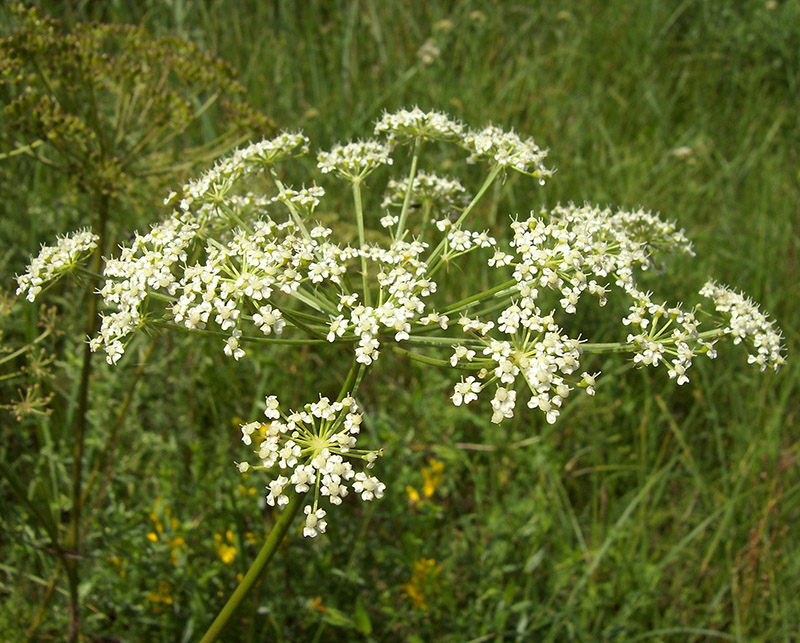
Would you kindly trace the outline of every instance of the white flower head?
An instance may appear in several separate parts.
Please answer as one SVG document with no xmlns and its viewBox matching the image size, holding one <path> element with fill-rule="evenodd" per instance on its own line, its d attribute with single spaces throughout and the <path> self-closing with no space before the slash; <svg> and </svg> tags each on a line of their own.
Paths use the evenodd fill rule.
<svg viewBox="0 0 800 643">
<path fill-rule="evenodd" d="M 415 107 L 411 110 L 402 109 L 393 113 L 385 112 L 375 125 L 375 135 L 386 134 L 393 140 L 411 140 L 418 138 L 433 140 L 459 140 L 463 133 L 464 127 L 461 123 L 451 120 L 446 114 L 434 111 L 424 112 L 419 107 Z"/>
<path fill-rule="evenodd" d="M 32 259 L 25 274 L 15 276 L 18 286 L 16 295 L 25 295 L 28 301 L 33 302 L 46 284 L 72 270 L 95 249 L 99 238 L 88 229 L 83 229 L 57 238 L 56 246 L 42 246 L 38 255 Z"/>
<path fill-rule="evenodd" d="M 272 507 L 288 504 L 290 492 L 304 494 L 316 489 L 319 493 L 312 506 L 306 506 L 306 537 L 314 537 L 326 529 L 325 510 L 318 506 L 319 499 L 325 499 L 332 505 L 339 505 L 352 489 L 365 501 L 383 497 L 385 485 L 376 478 L 355 470 L 353 464 L 360 461 L 363 468 L 371 468 L 381 452 L 357 448 L 357 442 L 363 420 L 355 400 L 350 395 L 334 402 L 321 394 L 317 402 L 306 404 L 302 412 L 291 411 L 285 416 L 286 424 L 274 421 L 268 425 L 252 422 L 242 426 L 242 440 L 247 445 L 258 442 L 255 452 L 263 469 L 278 468 L 279 474 L 268 483 L 267 503 Z M 265 415 L 276 420 L 282 416 L 277 396 L 267 396 Z M 246 462 L 238 465 L 240 472 L 250 469 Z"/>
<path fill-rule="evenodd" d="M 552 175 L 552 171 L 544 166 L 543 161 L 547 154 L 547 150 L 541 150 L 531 137 L 523 140 L 513 131 L 505 131 L 498 127 L 490 125 L 479 131 L 468 131 L 463 138 L 463 146 L 472 153 L 467 162 L 473 162 L 479 159 L 488 159 L 491 163 L 539 178 L 542 183 L 545 177 Z"/>
<path fill-rule="evenodd" d="M 319 152 L 317 156 L 317 165 L 324 174 L 332 172 L 348 180 L 353 181 L 361 180 L 381 165 L 390 165 L 394 162 L 391 157 L 392 145 L 384 144 L 374 140 L 350 142 L 345 145 L 338 144 L 327 152 Z"/>
</svg>

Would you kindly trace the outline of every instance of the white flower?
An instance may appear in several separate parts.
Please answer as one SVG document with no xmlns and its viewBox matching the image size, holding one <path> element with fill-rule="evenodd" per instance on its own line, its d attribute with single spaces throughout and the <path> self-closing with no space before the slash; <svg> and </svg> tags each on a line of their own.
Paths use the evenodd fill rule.
<svg viewBox="0 0 800 643">
<path fill-rule="evenodd" d="M 352 462 L 359 461 L 365 463 L 365 468 L 371 468 L 381 452 L 358 449 L 356 444 L 362 422 L 356 402 L 349 394 L 337 402 L 321 395 L 317 402 L 306 404 L 303 411 L 290 411 L 286 417 L 286 425 L 273 420 L 268 426 L 255 422 L 242 425 L 243 442 L 251 445 L 253 432 L 260 431 L 261 438 L 255 451 L 264 469 L 270 469 L 277 465 L 282 472 L 268 483 L 267 503 L 271 505 L 285 505 L 290 500 L 284 489 L 291 484 L 295 493 L 309 493 L 315 488 L 319 493 L 314 503 L 313 517 L 308 519 L 306 536 L 312 537 L 325 531 L 326 524 L 318 524 L 326 514 L 317 504 L 320 497 L 327 498 L 330 505 L 339 505 L 352 488 L 364 501 L 382 497 L 386 486 L 376 478 L 354 471 Z M 272 419 L 280 417 L 280 404 L 276 396 L 267 396 L 265 414 Z M 243 472 L 249 470 L 248 463 L 240 463 L 236 466 Z"/>
<path fill-rule="evenodd" d="M 246 445 L 250 445 L 252 441 L 251 439 L 251 435 L 260 428 L 261 424 L 258 421 L 245 424 L 241 426 L 242 436 L 242 442 Z"/>
<path fill-rule="evenodd" d="M 290 480 L 284 476 L 279 476 L 268 484 L 269 493 L 266 498 L 267 503 L 271 506 L 277 505 L 280 506 L 288 504 L 288 497 L 282 493 L 284 488 Z"/>
<path fill-rule="evenodd" d="M 599 372 L 592 374 L 585 372 L 581 375 L 582 379 L 578 385 L 586 389 L 586 393 L 591 396 L 595 396 L 596 377 L 601 374 Z"/>
<path fill-rule="evenodd" d="M 341 337 L 347 330 L 348 323 L 342 315 L 336 317 L 331 319 L 329 326 L 329 332 L 326 337 L 328 342 L 334 342 L 337 337 Z"/>
<path fill-rule="evenodd" d="M 472 361 L 476 355 L 475 351 L 466 347 L 459 345 L 452 347 L 454 348 L 454 352 L 450 359 L 451 366 L 455 368 L 460 360 Z"/>
<path fill-rule="evenodd" d="M 311 505 L 306 505 L 304 511 L 306 518 L 303 533 L 304 537 L 315 537 L 320 533 L 324 533 L 327 527 L 327 523 L 324 519 L 327 514 L 324 509 L 320 508 L 313 510 Z"/>
<path fill-rule="evenodd" d="M 244 350 L 239 347 L 239 339 L 241 336 L 241 330 L 234 330 L 231 337 L 227 339 L 224 349 L 224 353 L 229 356 L 232 356 L 237 361 L 246 354 Z"/>
<path fill-rule="evenodd" d="M 362 500 L 369 501 L 375 498 L 382 499 L 385 488 L 385 484 L 381 482 L 375 477 L 369 476 L 362 472 L 355 474 L 355 482 L 352 487 L 356 492 L 361 494 Z"/>
<path fill-rule="evenodd" d="M 455 406 L 460 406 L 462 403 L 467 404 L 477 399 L 477 395 L 481 390 L 481 384 L 475 380 L 475 377 L 470 376 L 465 379 L 462 377 L 461 382 L 456 384 L 454 388 L 454 393 L 451 398 Z"/>
<path fill-rule="evenodd" d="M 276 335 L 280 335 L 286 322 L 282 319 L 282 314 L 280 310 L 273 308 L 271 305 L 267 304 L 259 308 L 259 312 L 253 315 L 253 321 L 265 335 L 269 335 L 274 331 Z"/>
<path fill-rule="evenodd" d="M 300 465 L 295 468 L 291 478 L 291 482 L 295 487 L 295 491 L 298 493 L 302 493 L 306 492 L 310 489 L 310 485 L 316 481 L 316 473 L 314 468 L 309 465 Z"/>
<path fill-rule="evenodd" d="M 265 416 L 270 419 L 280 419 L 279 402 L 276 396 L 270 395 L 265 399 L 266 407 L 264 413 Z"/>
<path fill-rule="evenodd" d="M 516 391 L 512 389 L 508 389 L 503 387 L 498 387 L 491 403 L 493 412 L 491 421 L 498 424 L 504 419 L 513 417 L 513 414 L 516 401 Z"/>
</svg>

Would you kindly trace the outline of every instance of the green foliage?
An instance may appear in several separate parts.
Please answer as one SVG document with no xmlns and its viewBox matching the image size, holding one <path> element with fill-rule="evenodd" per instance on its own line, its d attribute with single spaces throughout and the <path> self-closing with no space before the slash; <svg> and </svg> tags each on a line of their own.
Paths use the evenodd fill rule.
<svg viewBox="0 0 800 643">
<path fill-rule="evenodd" d="M 679 300 L 695 291 L 711 271 L 760 300 L 786 330 L 789 362 L 778 376 L 742 370 L 741 355 L 721 356 L 711 369 L 699 364 L 692 384 L 675 389 L 662 374 L 622 368 L 599 387 L 594 401 L 575 397 L 553 428 L 523 413 L 501 429 L 487 425 L 486 409 L 454 408 L 446 402 L 451 378 L 412 363 L 378 370 L 362 388 L 366 434 L 386 451 L 380 477 L 388 483 L 386 497 L 372 508 L 346 503 L 324 539 L 308 544 L 297 531 L 285 542 L 261 587 L 230 626 L 229 640 L 441 640 L 791 641 L 798 638 L 800 443 L 795 426 L 798 409 L 798 229 L 798 100 L 800 23 L 795 2 L 641 2 L 483 3 L 477 2 L 203 3 L 153 2 L 88 4 L 63 19 L 145 24 L 150 33 L 178 34 L 222 55 L 238 70 L 249 100 L 287 128 L 302 127 L 322 147 L 360 131 L 383 110 L 416 103 L 480 123 L 488 118 L 531 134 L 551 148 L 552 164 L 560 169 L 543 193 L 548 205 L 570 199 L 661 209 L 695 240 L 699 261 L 677 263 L 653 280 L 662 294 Z M 339 384 L 327 364 L 338 356 L 281 347 L 235 367 L 212 345 L 163 342 L 152 355 L 124 424 L 106 500 L 89 520 L 84 601 L 89 610 L 88 634 L 126 640 L 193 640 L 208 625 L 254 556 L 274 517 L 231 465 L 243 457 L 234 418 L 250 419 L 268 392 L 297 404 L 309 388 L 335 394 Z M 19 641 L 35 618 L 56 565 L 30 507 L 16 501 L 4 480 L 0 638 Z M 4 459 L 27 471 L 32 501 L 57 516 L 70 505 L 58 481 L 67 477 L 69 458 L 46 446 L 44 422 L 16 426 L 2 410 Z M 484 211 L 488 225 L 540 206 L 510 177 Z M 116 412 L 134 367 L 99 388 L 89 449 L 102 449 L 101 424 Z M 39 636 L 63 636 L 67 600 L 61 581 L 41 618 Z M 19 192 L 54 194 L 50 180 L 19 163 Z M 443 463 L 441 483 L 425 501 L 413 501 L 406 487 L 421 493 L 433 460 Z M 425 65 L 416 52 L 431 38 L 442 54 Z M 37 225 L 9 208 L 2 221 L 26 230 Z M 231 530 L 235 560 L 225 564 L 217 547 Z M 170 507 L 159 536 L 149 515 Z M 69 393 L 66 379 L 52 387 L 62 405 Z M 414 573 L 422 560 L 434 562 L 428 575 Z M 413 599 L 412 585 L 423 593 L 426 609 Z M 74 349 L 61 360 L 75 368 Z"/>
<path fill-rule="evenodd" d="M 243 98 L 244 90 L 227 64 L 193 44 L 174 37 L 154 38 L 142 27 L 92 23 L 77 24 L 70 32 L 58 21 L 21 6 L 14 11 L 19 24 L 0 44 L 0 89 L 3 98 L 5 123 L 3 141 L 7 156 L 25 153 L 72 178 L 80 190 L 115 197 L 132 187 L 132 180 L 174 172 L 176 162 L 187 168 L 201 152 L 223 149 L 253 130 L 269 131 L 268 120 L 250 107 Z M 208 147 L 186 155 L 185 138 L 202 125 L 212 130 L 215 140 L 207 142 Z"/>
</svg>

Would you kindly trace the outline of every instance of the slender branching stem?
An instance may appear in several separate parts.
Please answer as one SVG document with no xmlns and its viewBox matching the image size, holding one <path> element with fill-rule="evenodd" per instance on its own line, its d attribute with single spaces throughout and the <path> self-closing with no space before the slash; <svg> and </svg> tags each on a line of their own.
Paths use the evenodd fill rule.
<svg viewBox="0 0 800 643">
<path fill-rule="evenodd" d="M 363 254 L 365 247 L 365 232 L 360 184 L 360 179 L 357 179 L 352 182 L 352 188 L 354 200 L 359 238 L 359 250 L 361 254 L 362 278 L 364 294 L 364 302 L 366 306 L 370 306 L 371 300 L 370 292 L 368 286 L 367 257 Z"/>
<path fill-rule="evenodd" d="M 225 627 L 251 589 L 263 574 L 265 570 L 298 513 L 305 494 L 295 492 L 290 495 L 289 502 L 275 524 L 255 560 L 246 574 L 199 643 L 211 643 L 217 640 Z M 365 366 L 353 360 L 351 367 L 338 395 L 337 401 L 341 401 L 347 395 L 354 394 L 358 387 L 364 374 Z"/>
<path fill-rule="evenodd" d="M 399 217 L 399 221 L 395 235 L 395 240 L 402 239 L 408 214 L 413 186 L 414 180 L 416 175 L 418 160 L 422 142 L 421 137 L 415 137 L 411 166 L 408 179 L 408 183 Z"/>
<path fill-rule="evenodd" d="M 448 314 L 461 310 L 476 302 L 480 301 L 514 287 L 517 283 L 516 279 L 511 279 L 492 288 L 458 301 L 446 307 L 442 312 Z"/>
<path fill-rule="evenodd" d="M 294 205 L 291 201 L 288 200 L 284 202 L 290 212 L 293 221 L 298 227 L 307 241 L 311 241 L 311 237 L 303 222 L 301 217 Z M 280 193 L 282 194 L 287 190 L 283 184 L 279 179 L 277 173 L 274 169 L 270 169 L 270 173 Z"/>
<path fill-rule="evenodd" d="M 481 187 L 455 223 L 454 222 L 453 229 L 458 229 L 463 222 L 475 208 L 485 193 L 495 180 L 503 168 L 498 165 L 494 165 Z M 426 262 L 430 268 L 427 277 L 432 278 L 442 265 L 442 261 L 440 256 L 447 242 L 447 238 L 445 236 L 427 258 Z"/>
</svg>

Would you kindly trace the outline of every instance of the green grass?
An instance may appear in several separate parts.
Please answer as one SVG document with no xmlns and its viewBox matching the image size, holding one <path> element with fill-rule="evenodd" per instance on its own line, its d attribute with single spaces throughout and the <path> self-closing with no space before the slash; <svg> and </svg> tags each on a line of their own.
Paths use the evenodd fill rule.
<svg viewBox="0 0 800 643">
<path fill-rule="evenodd" d="M 229 640 L 524 641 L 790 641 L 799 638 L 800 437 L 797 431 L 798 391 L 800 139 L 800 6 L 792 2 L 596 2 L 529 3 L 203 2 L 80 3 L 71 18 L 145 23 L 155 32 L 187 36 L 232 62 L 255 104 L 284 128 L 303 128 L 318 148 L 367 132 L 381 110 L 413 105 L 444 110 L 476 127 L 490 120 L 534 136 L 558 171 L 547 187 L 534 193 L 513 177 L 496 191 L 485 214 L 489 223 L 502 227 L 508 215 L 568 200 L 656 210 L 679 223 L 695 243 L 697 258 L 673 260 L 665 272 L 644 281 L 664 299 L 689 301 L 710 275 L 750 294 L 775 316 L 785 333 L 789 362 L 777 376 L 746 367 L 744 353 L 727 346 L 715 362 L 697 363 L 691 383 L 678 389 L 663 373 L 624 368 L 620 360 L 595 363 L 607 374 L 594 400 L 576 396 L 555 426 L 546 426 L 535 413 L 521 413 L 502 428 L 488 425 L 486 408 L 457 409 L 447 403 L 453 376 L 393 358 L 382 360 L 362 392 L 372 443 L 387 449 L 378 474 L 388 485 L 387 496 L 373 508 L 344 504 L 325 538 L 310 542 L 295 534 L 282 548 L 263 585 L 232 624 Z M 341 374 L 323 368 L 337 353 L 281 349 L 235 365 L 208 342 L 160 341 L 121 433 L 113 482 L 88 531 L 83 591 L 87 635 L 114 640 L 194 640 L 205 630 L 255 553 L 273 518 L 258 505 L 263 486 L 252 476 L 243 491 L 232 462 L 243 456 L 234 417 L 254 418 L 264 394 L 274 393 L 294 405 L 316 390 L 335 394 Z M 69 332 L 52 347 L 58 355 L 53 416 L 19 425 L 2 409 L 3 458 L 30 487 L 30 498 L 57 515 L 69 508 L 70 440 L 64 429 L 81 343 Z M 0 638 L 19 641 L 33 620 L 55 566 L 42 530 L 3 484 Z M 54 179 L 22 163 L 3 163 L 3 284 L 22 266 L 28 252 L 80 215 Z M 98 367 L 87 450 L 97 454 L 134 366 L 119 372 Z M 65 630 L 67 602 L 63 577 L 37 631 L 40 638 L 60 638 Z M 406 487 L 422 488 L 422 470 L 434 458 L 445 464 L 442 483 L 428 502 L 411 506 Z M 432 558 L 439 569 L 424 588 L 428 609 L 417 608 L 407 595 L 416 560 Z M 19 303 L 8 336 L 35 333 L 33 308 Z M 229 529 L 238 553 L 232 564 L 223 564 L 213 543 Z M 416 50 L 431 37 L 443 51 L 428 68 L 417 63 Z M 67 288 L 53 292 L 68 321 L 72 304 Z M 158 602 L 159 582 L 167 582 L 171 603 Z M 165 531 L 154 544 L 146 535 L 156 530 L 153 512 Z M 62 199 L 79 214 L 64 214 Z"/>
</svg>

